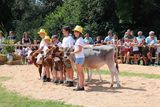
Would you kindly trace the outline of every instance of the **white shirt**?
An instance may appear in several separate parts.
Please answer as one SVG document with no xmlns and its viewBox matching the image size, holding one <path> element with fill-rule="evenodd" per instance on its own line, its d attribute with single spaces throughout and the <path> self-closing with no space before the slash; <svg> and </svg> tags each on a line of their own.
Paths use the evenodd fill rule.
<svg viewBox="0 0 160 107">
<path fill-rule="evenodd" d="M 39 49 L 40 49 L 44 47 L 45 43 L 45 42 L 43 38 L 40 43 Z"/>
<path fill-rule="evenodd" d="M 60 42 L 58 42 L 57 46 L 60 47 L 62 46 L 62 43 Z"/>
<path fill-rule="evenodd" d="M 49 50 L 48 46 L 50 45 L 45 44 L 42 50 L 44 53 L 44 57 L 46 55 L 48 48 Z"/>
<path fill-rule="evenodd" d="M 70 48 L 74 46 L 75 41 L 72 37 L 71 34 L 68 36 L 63 38 L 62 43 L 62 47 L 64 48 L 69 47 Z"/>
<path fill-rule="evenodd" d="M 81 37 L 76 40 L 74 48 L 76 52 L 79 48 L 79 45 L 83 47 L 84 45 L 83 38 Z M 85 56 L 84 55 L 84 51 L 82 47 L 82 51 L 78 53 L 75 53 L 75 57 L 78 58 L 84 58 Z"/>
<path fill-rule="evenodd" d="M 133 51 L 136 52 L 134 51 L 139 51 L 138 44 L 139 43 L 132 43 L 133 47 Z"/>
</svg>

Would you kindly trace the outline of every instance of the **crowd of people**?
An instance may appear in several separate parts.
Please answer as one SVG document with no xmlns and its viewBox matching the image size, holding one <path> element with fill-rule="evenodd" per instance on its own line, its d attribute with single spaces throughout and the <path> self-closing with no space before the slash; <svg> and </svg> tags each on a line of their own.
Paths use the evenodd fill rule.
<svg viewBox="0 0 160 107">
<path fill-rule="evenodd" d="M 110 44 L 114 45 L 116 50 L 115 57 L 116 59 L 120 59 L 119 63 L 136 64 L 149 65 L 153 64 L 158 65 L 159 63 L 160 44 L 160 42 L 157 38 L 154 31 L 150 31 L 148 35 L 150 36 L 144 36 L 142 32 L 143 31 L 138 31 L 136 37 L 132 30 L 128 29 L 124 34 L 123 38 L 119 40 L 117 34 L 112 32 L 113 31 L 108 31 L 108 37 L 107 35 L 104 39 L 100 36 L 97 36 L 97 37 L 93 39 L 89 33 L 86 33 L 84 36 L 83 41 L 85 45 L 91 45 L 106 44 Z M 33 40 L 33 43 L 31 40 L 28 32 L 24 32 L 22 37 L 21 41 L 18 41 L 17 42 L 15 33 L 13 31 L 9 31 L 9 35 L 7 38 L 8 42 L 12 44 L 16 44 L 27 45 L 25 46 L 17 46 L 15 50 L 16 55 L 17 54 L 25 57 L 26 56 L 29 49 L 31 48 L 35 50 L 38 49 L 38 44 L 39 46 L 40 42 L 39 40 Z M 0 32 L 0 50 L 1 52 L 4 47 L 4 43 L 6 38 L 3 36 L 3 32 L 1 30 Z M 61 47 L 62 45 L 63 44 L 59 41 L 59 37 L 56 35 L 52 35 L 51 39 L 52 39 L 53 44 L 56 44 Z M 33 45 L 31 46 L 25 47 L 28 45 Z"/>
</svg>

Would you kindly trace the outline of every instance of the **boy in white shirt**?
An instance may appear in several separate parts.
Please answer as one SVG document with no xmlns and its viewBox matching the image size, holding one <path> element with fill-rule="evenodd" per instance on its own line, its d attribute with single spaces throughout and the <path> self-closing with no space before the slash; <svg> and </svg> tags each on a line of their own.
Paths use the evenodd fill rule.
<svg viewBox="0 0 160 107">
<path fill-rule="evenodd" d="M 70 28 L 67 26 L 66 26 L 62 28 L 62 32 L 64 36 L 63 40 L 62 41 L 62 46 L 64 49 L 67 48 L 72 48 L 74 45 L 75 41 L 72 36 L 70 32 Z M 73 78 L 74 74 L 73 69 L 71 65 L 69 66 L 67 65 L 69 64 L 65 65 L 66 72 L 66 85 L 67 87 L 71 87 L 74 86 L 73 82 Z M 63 63 L 65 64 L 65 62 Z"/>
</svg>

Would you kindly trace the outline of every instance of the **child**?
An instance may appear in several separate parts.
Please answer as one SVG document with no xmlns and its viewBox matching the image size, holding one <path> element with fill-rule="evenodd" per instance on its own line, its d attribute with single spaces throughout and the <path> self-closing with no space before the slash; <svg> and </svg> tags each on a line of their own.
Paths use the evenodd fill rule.
<svg viewBox="0 0 160 107">
<path fill-rule="evenodd" d="M 147 65 L 148 61 L 148 55 L 149 49 L 145 41 L 142 46 L 142 53 L 143 65 Z"/>
<path fill-rule="evenodd" d="M 99 36 L 97 36 L 95 41 L 94 44 L 101 44 L 102 42 L 101 37 Z"/>
<path fill-rule="evenodd" d="M 133 54 L 134 56 L 133 55 L 134 59 L 134 64 L 137 64 L 139 59 L 139 52 L 138 43 L 136 38 L 134 38 L 132 44 L 131 42 L 133 49 L 132 47 Z"/>
<path fill-rule="evenodd" d="M 121 63 L 124 63 L 125 61 L 125 48 L 123 44 L 123 41 L 122 40 L 118 40 L 118 43 L 117 43 L 119 51 Z"/>
<path fill-rule="evenodd" d="M 156 60 L 155 64 L 158 64 L 159 60 L 160 50 L 160 40 L 158 40 L 156 47 Z"/>
<path fill-rule="evenodd" d="M 128 38 L 127 37 L 124 41 L 124 44 L 123 44 L 125 48 L 125 51 L 126 63 L 129 63 L 131 50 L 131 44 Z"/>
</svg>

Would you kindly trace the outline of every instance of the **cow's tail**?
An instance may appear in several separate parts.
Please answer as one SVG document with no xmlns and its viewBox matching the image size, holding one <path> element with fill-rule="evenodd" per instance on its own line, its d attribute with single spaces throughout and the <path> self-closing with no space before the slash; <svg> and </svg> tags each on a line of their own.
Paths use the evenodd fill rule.
<svg viewBox="0 0 160 107">
<path fill-rule="evenodd" d="M 119 69 L 118 62 L 116 62 L 116 66 L 118 73 L 119 71 Z"/>
</svg>

